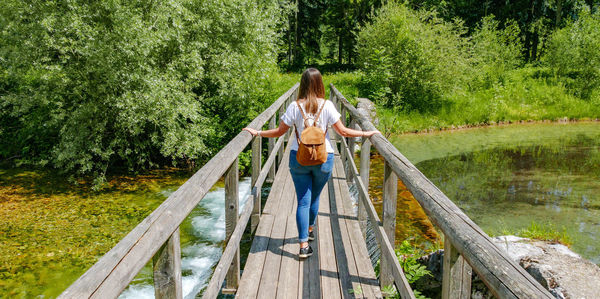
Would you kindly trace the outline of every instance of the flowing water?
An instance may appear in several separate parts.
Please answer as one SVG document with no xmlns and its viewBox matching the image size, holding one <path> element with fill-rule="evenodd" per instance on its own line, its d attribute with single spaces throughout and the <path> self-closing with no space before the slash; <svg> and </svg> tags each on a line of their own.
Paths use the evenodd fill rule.
<svg viewBox="0 0 600 299">
<path fill-rule="evenodd" d="M 55 298 L 83 273 L 191 176 L 189 172 L 177 170 L 162 170 L 131 177 L 116 177 L 109 180 L 108 187 L 101 191 L 96 192 L 83 185 L 73 185 L 51 171 L 20 169 L 0 169 L 0 218 L 4 222 L 0 229 L 0 298 Z M 225 234 L 224 207 L 224 188 L 217 186 L 207 194 L 181 225 L 180 234 L 182 249 L 183 291 L 186 298 L 193 298 L 205 287 L 212 272 L 222 253 Z M 120 298 L 154 298 L 150 265 L 146 265 L 122 294 Z M 250 188 L 250 178 L 242 178 L 239 185 L 240 211 L 246 203 Z M 242 239 L 242 251 L 250 241 Z"/>
<path fill-rule="evenodd" d="M 182 288 L 184 298 L 193 298 L 203 290 L 209 282 L 212 272 L 212 268 L 219 262 L 223 249 L 223 242 L 225 238 L 225 195 L 222 187 L 206 195 L 203 199 L 182 224 L 180 228 L 181 234 L 187 236 L 186 240 L 182 240 Z M 134 299 L 154 298 L 154 288 L 152 282 L 151 268 L 149 263 L 137 276 L 119 298 L 123 299 L 130 298 Z M 250 178 L 243 178 L 239 185 L 239 211 L 242 211 L 250 193 Z"/>
<path fill-rule="evenodd" d="M 534 224 L 551 228 L 571 238 L 573 250 L 596 264 L 600 264 L 600 123 L 555 124 L 532 124 L 492 127 L 414 135 L 403 135 L 390 138 L 391 142 L 421 171 L 488 234 L 497 235 L 517 232 Z M 410 193 L 400 183 L 398 201 L 397 242 L 407 238 L 414 239 L 426 247 L 439 246 L 439 237 Z M 382 159 L 373 159 L 371 178 L 371 193 L 377 206 L 381 204 Z"/>
</svg>

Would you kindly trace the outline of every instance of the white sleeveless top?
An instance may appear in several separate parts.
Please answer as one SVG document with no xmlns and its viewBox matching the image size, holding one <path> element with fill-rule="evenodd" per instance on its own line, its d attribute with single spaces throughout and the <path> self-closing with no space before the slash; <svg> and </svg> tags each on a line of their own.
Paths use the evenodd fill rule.
<svg viewBox="0 0 600 299">
<path fill-rule="evenodd" d="M 341 114 L 336 109 L 333 103 L 330 101 L 322 99 L 318 99 L 319 108 L 325 103 L 316 125 L 324 131 L 330 126 L 336 123 L 340 118 Z M 280 118 L 285 124 L 291 127 L 296 126 L 300 135 L 304 129 L 304 120 L 296 102 L 294 100 L 287 108 L 286 112 Z M 326 137 L 326 149 L 329 154 L 334 152 L 329 135 L 329 130 L 327 130 Z M 304 114 L 308 117 L 307 123 L 312 126 L 314 115 L 312 114 L 306 113 Z M 293 138 L 292 143 L 292 150 L 298 150 L 298 144 L 296 138 Z M 305 113 L 306 112 L 304 103 L 299 103 Z"/>
</svg>

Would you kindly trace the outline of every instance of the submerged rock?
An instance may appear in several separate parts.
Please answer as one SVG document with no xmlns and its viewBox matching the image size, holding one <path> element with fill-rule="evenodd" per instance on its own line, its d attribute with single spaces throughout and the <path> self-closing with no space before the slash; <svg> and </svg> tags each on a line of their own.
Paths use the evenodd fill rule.
<svg viewBox="0 0 600 299">
<path fill-rule="evenodd" d="M 491 239 L 498 247 L 505 250 L 512 259 L 518 263 L 556 298 L 570 298 L 574 299 L 585 298 L 598 298 L 600 293 L 600 267 L 576 254 L 564 245 L 550 242 L 533 240 L 514 236 L 502 236 Z M 433 274 L 417 281 L 416 288 L 432 298 L 440 298 L 442 280 L 443 250 L 439 250 L 426 256 L 421 257 L 419 261 Z M 472 298 L 494 298 L 474 272 L 472 284 Z"/>
</svg>

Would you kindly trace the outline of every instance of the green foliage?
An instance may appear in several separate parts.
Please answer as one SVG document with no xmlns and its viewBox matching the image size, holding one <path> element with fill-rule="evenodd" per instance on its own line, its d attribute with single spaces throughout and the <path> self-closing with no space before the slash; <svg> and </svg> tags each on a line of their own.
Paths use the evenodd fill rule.
<svg viewBox="0 0 600 299">
<path fill-rule="evenodd" d="M 402 267 L 406 277 L 409 283 L 413 283 L 420 279 L 420 278 L 428 275 L 431 276 L 430 270 L 429 272 L 424 265 L 420 264 L 417 259 L 424 254 L 420 249 L 412 245 L 408 240 L 404 240 L 399 247 L 395 249 L 395 253 Z"/>
<path fill-rule="evenodd" d="M 262 98 L 270 74 L 274 71 L 279 7 L 276 1 L 220 1 L 214 0 L 192 1 L 182 0 L 160 1 L 78 1 L 70 2 L 29 0 L 25 2 L 6 0 L 0 13 L 0 94 L 0 157 L 13 158 L 22 163 L 49 165 L 80 175 L 93 174 L 101 183 L 108 168 L 123 167 L 132 170 L 208 157 L 233 136 L 252 117 L 269 104 Z"/>
<path fill-rule="evenodd" d="M 368 96 L 390 108 L 399 110 L 434 111 L 442 105 L 444 91 L 461 89 L 470 72 L 470 59 L 462 37 L 464 31 L 460 22 L 450 23 L 438 18 L 434 12 L 424 11 L 414 12 L 404 5 L 391 2 L 382 7 L 372 23 L 361 28 L 357 43 L 360 66 L 365 73 L 365 84 L 368 90 Z"/>
<path fill-rule="evenodd" d="M 399 247 L 395 249 L 395 253 L 398 260 L 403 269 L 405 275 L 409 283 L 412 284 L 421 278 L 428 275 L 431 276 L 431 272 L 426 269 L 426 266 L 420 264 L 417 260 L 424 252 L 420 249 L 412 245 L 408 240 L 404 240 Z M 387 297 L 396 298 L 400 298 L 399 294 L 393 285 L 392 285 L 382 287 L 382 291 Z M 380 276 L 380 259 L 374 268 L 377 276 Z M 418 299 L 425 298 L 418 290 L 412 290 Z"/>
<path fill-rule="evenodd" d="M 546 64 L 555 70 L 557 75 L 565 82 L 567 87 L 572 90 L 575 95 L 585 99 L 589 99 L 593 97 L 600 97 L 597 90 L 600 86 L 600 11 L 593 14 L 584 10 L 579 16 L 577 20 L 569 24 L 565 27 L 554 32 L 550 38 L 547 52 L 543 59 Z"/>
</svg>

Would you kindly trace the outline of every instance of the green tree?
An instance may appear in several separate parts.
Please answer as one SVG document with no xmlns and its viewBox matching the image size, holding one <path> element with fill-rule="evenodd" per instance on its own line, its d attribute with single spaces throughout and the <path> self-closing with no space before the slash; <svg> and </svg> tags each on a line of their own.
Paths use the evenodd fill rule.
<svg viewBox="0 0 600 299">
<path fill-rule="evenodd" d="M 24 163 L 53 166 L 71 173 L 93 174 L 100 182 L 109 168 L 122 167 L 133 170 L 208 157 L 246 120 L 267 104 L 255 99 L 262 94 L 261 88 L 275 67 L 275 60 L 279 6 L 275 0 L 254 1 L 250 0 L 224 1 L 220 0 L 118 1 L 24 1 L 4 0 L 0 16 L 0 155 Z"/>
<path fill-rule="evenodd" d="M 464 32 L 462 24 L 447 22 L 439 18 L 431 11 L 416 12 L 401 4 L 390 2 L 382 7 L 372 22 L 362 27 L 358 35 L 358 53 L 360 66 L 363 70 L 368 96 L 381 102 L 386 106 L 401 110 L 434 111 L 442 105 L 444 93 L 462 88 L 469 79 L 471 65 L 467 44 L 462 36 Z"/>
</svg>

